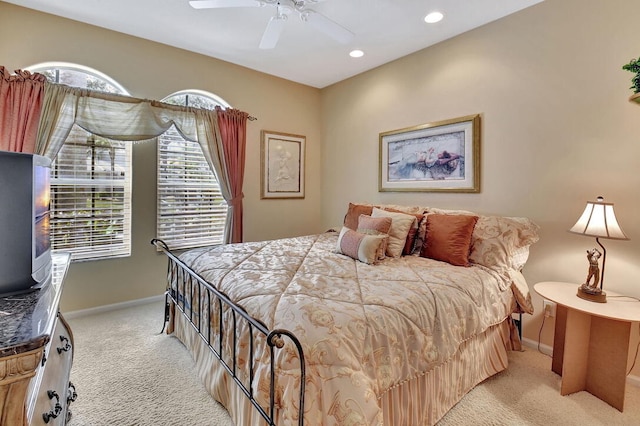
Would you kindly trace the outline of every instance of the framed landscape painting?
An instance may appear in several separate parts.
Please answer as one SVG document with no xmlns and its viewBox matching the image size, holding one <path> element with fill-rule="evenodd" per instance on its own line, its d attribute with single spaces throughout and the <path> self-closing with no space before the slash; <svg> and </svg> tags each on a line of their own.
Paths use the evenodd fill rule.
<svg viewBox="0 0 640 426">
<path fill-rule="evenodd" d="M 425 124 L 408 128 L 380 133 L 379 138 L 379 191 L 470 192 L 480 192 L 480 114 Z"/>
<path fill-rule="evenodd" d="M 262 142 L 261 151 L 261 199 L 293 198 L 304 198 L 305 152 L 305 146 L 306 138 L 303 136 L 285 133 L 281 133 L 262 130 L 261 135 Z"/>
</svg>

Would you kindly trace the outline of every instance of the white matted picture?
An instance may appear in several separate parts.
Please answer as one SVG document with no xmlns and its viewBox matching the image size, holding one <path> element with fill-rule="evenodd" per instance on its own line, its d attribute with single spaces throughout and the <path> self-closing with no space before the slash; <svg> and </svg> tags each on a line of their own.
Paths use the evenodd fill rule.
<svg viewBox="0 0 640 426">
<path fill-rule="evenodd" d="M 261 135 L 262 140 L 261 153 L 261 184 L 262 188 L 261 199 L 296 198 L 304 198 L 305 152 L 305 136 L 262 130 Z"/>
<path fill-rule="evenodd" d="M 458 118 L 425 124 L 408 128 L 379 133 L 379 191 L 473 192 L 480 192 L 480 116 L 476 114 Z"/>
</svg>

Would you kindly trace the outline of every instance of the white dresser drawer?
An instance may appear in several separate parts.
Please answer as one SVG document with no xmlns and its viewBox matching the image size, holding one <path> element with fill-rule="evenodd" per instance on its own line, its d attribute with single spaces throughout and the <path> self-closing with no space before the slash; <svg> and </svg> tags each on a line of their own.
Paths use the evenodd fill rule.
<svg viewBox="0 0 640 426">
<path fill-rule="evenodd" d="M 58 320 L 53 334 L 45 352 L 44 370 L 39 388 L 37 392 L 37 397 L 31 425 L 65 425 L 70 415 L 68 408 L 69 404 L 75 399 L 75 388 L 70 384 L 69 380 L 73 357 L 73 337 L 70 329 L 61 314 L 58 314 Z"/>
</svg>

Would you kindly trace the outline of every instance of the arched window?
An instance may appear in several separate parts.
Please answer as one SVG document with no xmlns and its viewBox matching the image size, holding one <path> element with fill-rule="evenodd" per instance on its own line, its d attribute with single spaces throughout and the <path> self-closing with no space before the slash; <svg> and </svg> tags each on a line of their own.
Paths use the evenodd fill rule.
<svg viewBox="0 0 640 426">
<path fill-rule="evenodd" d="M 158 138 L 157 207 L 157 236 L 165 242 L 173 249 L 179 249 L 224 243 L 225 230 L 227 222 L 227 204 L 222 196 L 217 178 L 210 168 L 198 143 L 185 140 L 173 127 Z M 186 90 L 169 95 L 163 102 L 179 105 L 210 109 L 220 106 L 226 108 L 230 105 L 214 94 L 196 90 Z"/>
<path fill-rule="evenodd" d="M 94 135 L 74 125 L 52 165 L 51 184 L 51 237 L 53 249 L 70 252 L 74 260 L 85 260 L 127 256 L 131 255 L 131 171 L 132 143 L 115 141 Z M 100 91 L 128 95 L 127 91 L 112 79 L 98 71 L 80 65 L 56 62 L 39 64 L 28 68 L 32 71 L 44 74 L 51 82 Z"/>
</svg>

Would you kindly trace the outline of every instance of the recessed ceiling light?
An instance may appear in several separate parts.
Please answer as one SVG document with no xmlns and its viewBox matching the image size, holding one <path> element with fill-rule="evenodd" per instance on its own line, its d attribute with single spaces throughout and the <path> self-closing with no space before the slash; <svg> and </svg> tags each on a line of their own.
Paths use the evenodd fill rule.
<svg viewBox="0 0 640 426">
<path fill-rule="evenodd" d="M 360 50 L 357 49 L 350 52 L 349 55 L 354 58 L 359 58 L 363 56 L 364 54 L 365 53 L 361 50 Z"/>
<path fill-rule="evenodd" d="M 436 23 L 442 20 L 444 16 L 441 12 L 435 11 L 426 15 L 424 19 L 426 23 Z"/>
</svg>

